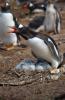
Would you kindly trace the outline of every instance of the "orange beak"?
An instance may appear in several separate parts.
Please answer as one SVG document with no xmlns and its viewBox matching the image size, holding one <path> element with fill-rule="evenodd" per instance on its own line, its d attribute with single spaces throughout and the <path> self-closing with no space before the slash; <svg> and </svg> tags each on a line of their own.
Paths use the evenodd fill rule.
<svg viewBox="0 0 65 100">
<path fill-rule="evenodd" d="M 9 25 L 9 32 L 7 33 L 14 33 L 18 32 L 18 29 L 15 27 L 10 27 Z"/>
</svg>

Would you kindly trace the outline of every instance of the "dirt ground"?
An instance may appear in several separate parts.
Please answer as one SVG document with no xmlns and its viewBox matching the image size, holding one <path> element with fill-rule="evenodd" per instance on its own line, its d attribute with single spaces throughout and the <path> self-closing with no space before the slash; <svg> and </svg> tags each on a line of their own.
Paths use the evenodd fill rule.
<svg viewBox="0 0 65 100">
<path fill-rule="evenodd" d="M 15 49 L 10 51 L 5 51 L 0 49 L 0 100 L 65 100 L 65 73 L 57 80 L 49 80 L 45 79 L 45 76 L 49 73 L 47 72 L 36 72 L 38 71 L 32 72 L 33 71 L 27 72 L 23 72 L 25 71 L 20 72 L 16 72 L 14 69 L 17 64 L 24 59 L 29 58 L 33 60 L 35 59 L 32 54 L 31 51 L 30 47 L 28 46 L 26 41 L 22 38 L 21 41 L 22 39 L 21 44 L 21 46 L 14 47 L 16 48 Z M 62 22 L 61 34 L 51 35 L 52 37 L 56 42 L 59 48 L 60 52 L 65 53 L 65 6 L 64 8 L 65 4 L 64 3 L 58 4 L 58 7 L 60 10 Z M 20 18 L 19 21 L 25 25 L 28 24 L 31 18 L 28 16 L 24 18 Z M 65 61 L 64 62 L 65 64 Z"/>
</svg>

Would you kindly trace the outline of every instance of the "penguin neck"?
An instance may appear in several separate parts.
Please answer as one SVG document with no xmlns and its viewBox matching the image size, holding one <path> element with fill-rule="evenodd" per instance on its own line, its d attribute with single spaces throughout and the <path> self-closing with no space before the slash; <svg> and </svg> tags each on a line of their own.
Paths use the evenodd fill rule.
<svg viewBox="0 0 65 100">
<path fill-rule="evenodd" d="M 36 37 L 38 34 L 32 30 L 26 27 L 22 27 L 21 32 L 20 30 L 20 35 L 26 40 Z"/>
<path fill-rule="evenodd" d="M 1 10 L 2 13 L 10 13 L 10 10 Z"/>
<path fill-rule="evenodd" d="M 2 7 L 1 10 L 1 12 L 5 13 L 9 13 L 10 12 L 10 8 Z"/>
<path fill-rule="evenodd" d="M 54 8 L 54 4 L 50 3 L 52 4 L 49 4 L 50 8 Z"/>
</svg>

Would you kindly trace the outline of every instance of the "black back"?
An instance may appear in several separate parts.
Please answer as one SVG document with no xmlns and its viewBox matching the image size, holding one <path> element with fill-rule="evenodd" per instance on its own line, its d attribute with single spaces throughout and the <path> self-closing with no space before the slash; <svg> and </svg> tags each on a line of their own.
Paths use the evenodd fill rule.
<svg viewBox="0 0 65 100">
<path fill-rule="evenodd" d="M 36 16 L 29 24 L 28 27 L 30 27 L 32 29 L 36 29 L 42 25 L 44 21 L 44 18 L 46 17 L 42 16 L 38 16 L 40 17 Z"/>
<path fill-rule="evenodd" d="M 42 39 L 43 39 L 45 43 L 46 43 L 50 50 L 52 54 L 55 58 L 56 59 L 60 61 L 60 55 L 58 47 L 55 41 L 49 36 L 45 34 L 42 36 L 37 36 Z M 56 48 L 56 49 L 58 53 L 58 54 L 57 56 L 55 49 Z M 54 45 L 55 47 L 54 49 Z"/>
</svg>

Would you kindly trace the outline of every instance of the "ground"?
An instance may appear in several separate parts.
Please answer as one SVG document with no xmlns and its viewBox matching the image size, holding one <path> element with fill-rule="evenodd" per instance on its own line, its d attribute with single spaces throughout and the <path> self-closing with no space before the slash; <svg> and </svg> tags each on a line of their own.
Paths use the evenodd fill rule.
<svg viewBox="0 0 65 100">
<path fill-rule="evenodd" d="M 21 73 L 16 71 L 15 70 L 16 65 L 21 61 L 24 59 L 29 58 L 33 60 L 35 59 L 32 54 L 31 51 L 30 47 L 28 46 L 26 41 L 22 38 L 21 41 L 22 39 L 21 44 L 21 46 L 18 46 L 14 48 L 16 49 L 9 51 L 5 51 L 1 49 L 0 50 L 0 100 L 65 100 L 65 74 L 61 75 L 61 77 L 57 80 L 49 80 L 45 78 L 47 76 L 48 72 L 40 72 L 34 71 L 36 72 L 29 71 L 31 72 L 26 72 L 22 71 Z M 56 42 L 59 48 L 60 52 L 62 52 L 63 55 L 65 52 L 65 11 L 64 4 L 58 4 L 60 10 L 62 22 L 61 34 L 51 35 L 52 37 Z M 25 25 L 28 23 L 29 23 L 30 19 L 28 16 L 26 17 L 18 20 Z M 64 63 L 65 65 L 65 60 Z"/>
</svg>

